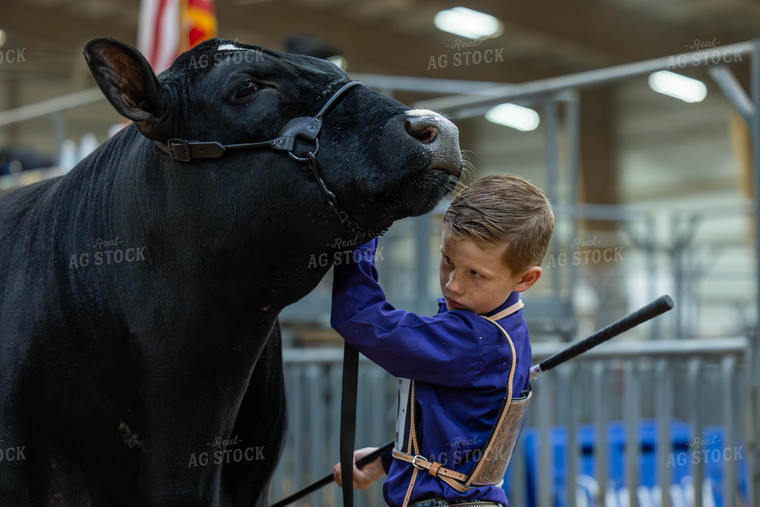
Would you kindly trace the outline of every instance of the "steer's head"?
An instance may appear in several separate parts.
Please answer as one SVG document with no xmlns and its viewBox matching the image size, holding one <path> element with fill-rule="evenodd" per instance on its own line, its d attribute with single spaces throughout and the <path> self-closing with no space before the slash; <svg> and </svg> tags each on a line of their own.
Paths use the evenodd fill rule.
<svg viewBox="0 0 760 507">
<path fill-rule="evenodd" d="M 306 56 L 279 53 L 262 48 L 219 39 L 209 40 L 178 57 L 171 67 L 157 78 L 144 58 L 135 48 L 105 37 L 89 42 L 84 53 L 96 80 L 110 102 L 124 116 L 131 119 L 144 137 L 161 145 L 172 139 L 220 143 L 226 145 L 269 141 L 308 127 L 303 121 L 293 127 L 292 119 L 315 116 L 342 86 L 351 81 L 347 74 L 330 62 Z M 427 110 L 414 110 L 361 84 L 344 91 L 325 112 L 318 137 L 317 168 L 325 188 L 334 194 L 339 208 L 364 228 L 373 231 L 388 227 L 395 219 L 427 212 L 456 185 L 462 165 L 457 128 L 442 116 Z M 182 180 L 188 202 L 213 211 L 215 206 L 228 222 L 244 217 L 259 230 L 274 219 L 281 229 L 286 221 L 300 220 L 299 229 L 324 238 L 328 235 L 345 239 L 352 237 L 328 203 L 328 198 L 315 177 L 313 164 L 307 158 L 317 145 L 302 136 L 296 141 L 293 154 L 266 146 L 226 152 L 221 158 L 201 158 L 188 161 L 175 160 L 153 143 L 145 143 L 150 156 L 159 158 L 163 173 Z M 185 159 L 185 146 L 175 141 L 177 159 Z"/>
</svg>

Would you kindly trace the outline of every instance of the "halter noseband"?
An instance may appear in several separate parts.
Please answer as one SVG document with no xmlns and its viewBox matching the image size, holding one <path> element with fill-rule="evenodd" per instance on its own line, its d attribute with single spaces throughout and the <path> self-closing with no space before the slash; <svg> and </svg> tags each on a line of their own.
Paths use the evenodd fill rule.
<svg viewBox="0 0 760 507">
<path fill-rule="evenodd" d="M 219 158 L 231 151 L 265 148 L 286 152 L 295 160 L 310 164 L 312 175 L 342 224 L 347 227 L 356 238 L 370 239 L 384 234 L 388 229 L 367 229 L 353 219 L 339 207 L 336 195 L 328 189 L 320 175 L 316 158 L 319 147 L 318 137 L 323 124 L 323 119 L 331 106 L 352 87 L 363 84 L 358 81 L 350 81 L 336 91 L 314 117 L 299 117 L 289 120 L 283 127 L 274 139 L 265 141 L 224 145 L 218 142 L 192 141 L 175 138 L 170 139 L 164 143 L 155 140 L 157 146 L 175 161 L 186 162 L 197 159 Z M 302 155 L 295 154 L 296 142 L 298 138 L 313 144 L 314 148 Z"/>
</svg>

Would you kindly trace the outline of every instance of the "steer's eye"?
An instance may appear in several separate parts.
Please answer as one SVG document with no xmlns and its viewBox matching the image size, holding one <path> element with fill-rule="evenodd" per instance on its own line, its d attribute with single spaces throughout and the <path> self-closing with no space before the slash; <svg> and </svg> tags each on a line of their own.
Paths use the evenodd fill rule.
<svg viewBox="0 0 760 507">
<path fill-rule="evenodd" d="M 259 90 L 258 84 L 253 82 L 246 82 L 235 91 L 234 100 L 237 101 L 245 101 L 250 98 L 253 94 Z"/>
</svg>

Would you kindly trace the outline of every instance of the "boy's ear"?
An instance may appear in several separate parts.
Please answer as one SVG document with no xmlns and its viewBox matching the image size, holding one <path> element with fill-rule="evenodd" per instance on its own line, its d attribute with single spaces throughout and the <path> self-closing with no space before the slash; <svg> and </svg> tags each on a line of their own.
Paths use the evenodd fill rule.
<svg viewBox="0 0 760 507">
<path fill-rule="evenodd" d="M 166 136 L 166 101 L 163 88 L 146 60 L 138 50 L 122 42 L 109 38 L 98 38 L 90 41 L 85 47 L 84 55 L 95 79 L 105 96 L 118 112 L 135 123 L 144 136 L 148 138 L 161 140 Z"/>
<path fill-rule="evenodd" d="M 517 292 L 522 292 L 527 290 L 530 288 L 538 281 L 542 274 L 542 268 L 539 266 L 532 266 L 523 271 L 520 280 L 513 290 Z"/>
</svg>

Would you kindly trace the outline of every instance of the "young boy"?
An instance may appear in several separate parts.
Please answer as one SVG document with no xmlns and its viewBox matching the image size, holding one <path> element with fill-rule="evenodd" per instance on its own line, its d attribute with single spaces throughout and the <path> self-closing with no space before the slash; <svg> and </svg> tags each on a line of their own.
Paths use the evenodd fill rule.
<svg viewBox="0 0 760 507">
<path fill-rule="evenodd" d="M 528 388 L 531 353 L 527 328 L 522 316 L 519 294 L 535 284 L 542 274 L 540 266 L 553 230 L 554 218 L 549 202 L 539 189 L 519 177 L 502 175 L 480 178 L 455 198 L 444 216 L 439 272 L 442 297 L 438 299 L 439 313 L 429 318 L 391 307 L 378 283 L 374 257 L 377 238 L 359 247 L 361 255 L 349 256 L 360 260 L 335 266 L 331 326 L 364 355 L 399 379 L 395 452 L 353 471 L 354 485 L 363 490 L 387 471 L 383 494 L 387 503 L 393 506 L 424 506 L 467 505 L 480 500 L 479 506 L 507 504 L 504 490 L 497 485 L 461 487 L 460 483 L 432 472 L 446 469 L 468 475 L 476 465 L 504 399 L 512 361 L 517 361 L 513 373 L 513 397 Z M 514 343 L 514 357 L 505 336 L 485 316 L 500 324 Z M 355 460 L 375 449 L 367 448 L 355 451 Z M 340 465 L 334 466 L 334 476 L 340 485 Z M 420 456 L 413 465 L 408 451 Z M 428 471 L 417 466 L 424 457 Z"/>
</svg>

